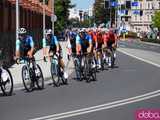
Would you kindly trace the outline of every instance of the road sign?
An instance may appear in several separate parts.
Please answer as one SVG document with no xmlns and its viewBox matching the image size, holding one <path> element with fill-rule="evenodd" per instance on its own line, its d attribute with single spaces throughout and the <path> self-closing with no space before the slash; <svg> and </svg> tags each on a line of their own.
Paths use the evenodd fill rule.
<svg viewBox="0 0 160 120">
<path fill-rule="evenodd" d="M 113 7 L 117 7 L 118 6 L 118 2 L 111 2 L 111 6 Z"/>
<path fill-rule="evenodd" d="M 133 12 L 132 10 L 133 14 L 139 15 L 140 14 L 140 10 L 133 10 Z"/>
<path fill-rule="evenodd" d="M 57 16 L 52 14 L 51 19 L 52 23 L 53 21 L 56 22 L 57 20 Z"/>
<path fill-rule="evenodd" d="M 139 2 L 137 1 L 133 2 L 132 1 L 132 6 L 136 6 L 135 7 L 139 5 Z"/>
</svg>

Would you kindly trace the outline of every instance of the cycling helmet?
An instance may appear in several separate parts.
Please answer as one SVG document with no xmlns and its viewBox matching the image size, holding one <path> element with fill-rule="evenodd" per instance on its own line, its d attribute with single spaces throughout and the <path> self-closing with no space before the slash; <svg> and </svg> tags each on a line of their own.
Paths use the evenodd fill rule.
<svg viewBox="0 0 160 120">
<path fill-rule="evenodd" d="M 26 34 L 27 32 L 25 28 L 20 28 L 18 31 L 19 34 Z"/>
<path fill-rule="evenodd" d="M 53 30 L 49 29 L 45 31 L 45 34 L 48 35 L 52 34 L 52 31 Z"/>
</svg>

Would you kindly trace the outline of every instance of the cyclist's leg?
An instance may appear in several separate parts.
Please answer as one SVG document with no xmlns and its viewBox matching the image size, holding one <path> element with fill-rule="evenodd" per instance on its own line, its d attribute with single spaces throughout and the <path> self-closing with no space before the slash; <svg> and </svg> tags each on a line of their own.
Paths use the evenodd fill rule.
<svg viewBox="0 0 160 120">
<path fill-rule="evenodd" d="M 51 62 L 52 58 L 50 57 L 56 54 L 56 46 L 50 46 L 48 53 L 49 57 L 49 62 Z"/>
<path fill-rule="evenodd" d="M 108 65 L 110 68 L 111 64 L 111 54 L 112 50 L 111 52 L 112 46 L 112 42 L 110 41 L 107 42 L 107 48 L 108 46 L 107 50 L 108 54 Z"/>
<path fill-rule="evenodd" d="M 115 42 L 112 44 L 112 45 L 114 56 L 115 59 L 116 57 L 116 50 L 117 46 Z"/>
<path fill-rule="evenodd" d="M 62 50 L 60 50 L 59 56 L 59 60 L 60 66 L 62 70 L 65 80 L 66 79 L 68 78 L 68 74 L 65 69 L 65 65 L 62 54 Z"/>
<path fill-rule="evenodd" d="M 98 57 L 96 49 L 96 44 L 97 43 L 93 44 L 93 48 L 94 60 L 95 68 L 97 64 L 97 59 Z"/>
<path fill-rule="evenodd" d="M 98 64 L 98 67 L 101 68 L 101 61 L 102 49 L 102 44 L 100 43 L 98 43 L 98 49 L 97 47 L 98 51 L 97 49 L 98 58 L 97 56 L 98 60 L 98 62 L 97 60 Z"/>
</svg>

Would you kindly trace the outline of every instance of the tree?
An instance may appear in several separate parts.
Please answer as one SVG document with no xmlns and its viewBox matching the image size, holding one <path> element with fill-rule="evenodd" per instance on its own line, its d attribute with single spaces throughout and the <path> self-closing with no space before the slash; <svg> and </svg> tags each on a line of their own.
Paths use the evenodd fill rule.
<svg viewBox="0 0 160 120">
<path fill-rule="evenodd" d="M 55 2 L 55 13 L 57 17 L 57 21 L 55 23 L 55 32 L 57 32 L 61 31 L 66 27 L 68 23 L 69 9 L 74 7 L 75 6 L 71 4 L 71 0 L 54 0 Z M 49 0 L 45 0 L 45 3 L 48 4 Z M 43 2 L 43 0 L 38 0 L 41 2 Z"/>
<path fill-rule="evenodd" d="M 157 27 L 160 32 L 160 11 L 156 11 L 154 16 L 153 16 L 152 20 L 154 27 Z"/>
<path fill-rule="evenodd" d="M 94 10 L 93 14 L 94 12 L 95 23 L 99 24 L 103 22 L 104 22 L 105 17 L 105 13 L 104 10 L 105 12 L 104 7 L 104 0 L 95 0 L 94 6 Z"/>
<path fill-rule="evenodd" d="M 99 25 L 99 24 L 104 23 L 106 23 L 111 20 L 111 23 L 114 24 L 115 18 L 115 13 L 116 7 L 112 7 L 111 4 L 111 2 L 115 1 L 114 2 L 118 0 L 109 0 L 109 2 L 107 3 L 103 0 L 95 0 L 94 7 L 94 15 L 95 23 Z"/>
<path fill-rule="evenodd" d="M 71 4 L 71 0 L 55 0 L 55 13 L 57 16 L 57 21 L 55 23 L 55 30 L 56 32 L 61 31 L 65 28 L 67 27 L 69 20 L 68 21 L 69 13 L 69 9 L 74 7 L 75 6 Z"/>
</svg>

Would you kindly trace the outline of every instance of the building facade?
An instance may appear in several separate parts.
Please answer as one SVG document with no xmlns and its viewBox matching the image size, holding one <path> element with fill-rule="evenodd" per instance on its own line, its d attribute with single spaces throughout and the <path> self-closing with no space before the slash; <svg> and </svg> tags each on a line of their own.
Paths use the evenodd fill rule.
<svg viewBox="0 0 160 120">
<path fill-rule="evenodd" d="M 156 10 L 160 10 L 160 0 L 131 0 L 119 0 L 119 3 L 124 4 L 125 8 L 125 12 L 122 13 L 124 14 L 120 14 L 120 19 L 118 19 L 119 24 L 125 24 L 125 26 L 127 30 L 136 32 L 141 31 L 147 32 L 150 31 L 150 26 L 152 23 L 152 17 L 154 14 Z M 138 2 L 138 4 L 137 5 L 133 5 L 134 2 Z M 127 2 L 128 1 L 129 4 L 130 2 L 130 4 L 127 8 Z"/>
<path fill-rule="evenodd" d="M 140 15 L 133 14 L 133 11 L 132 11 L 130 24 L 131 28 L 131 30 L 138 31 L 143 31 L 147 32 L 150 31 L 150 26 L 152 23 L 152 17 L 154 14 L 156 10 L 160 10 L 160 1 L 156 0 L 142 0 L 144 1 L 139 1 L 139 5 L 136 7 L 132 7 L 132 10 L 138 10 L 142 11 L 140 13 Z"/>
<path fill-rule="evenodd" d="M 16 10 L 15 3 L 16 5 L 16 0 L 0 0 L 0 42 L 0 49 L 3 49 L 3 51 L 5 55 L 5 61 L 9 62 L 12 61 L 15 51 L 16 32 Z M 38 0 L 19 0 L 19 21 L 20 27 L 25 27 L 30 35 L 32 35 L 36 45 L 36 48 L 40 48 L 42 42 L 41 42 L 43 34 L 42 35 L 43 27 L 43 13 L 42 15 L 43 8 L 43 4 Z M 51 20 L 50 15 L 51 17 L 52 12 L 49 6 L 47 5 L 45 5 L 46 17 L 46 26 L 47 28 L 51 27 Z"/>
</svg>

